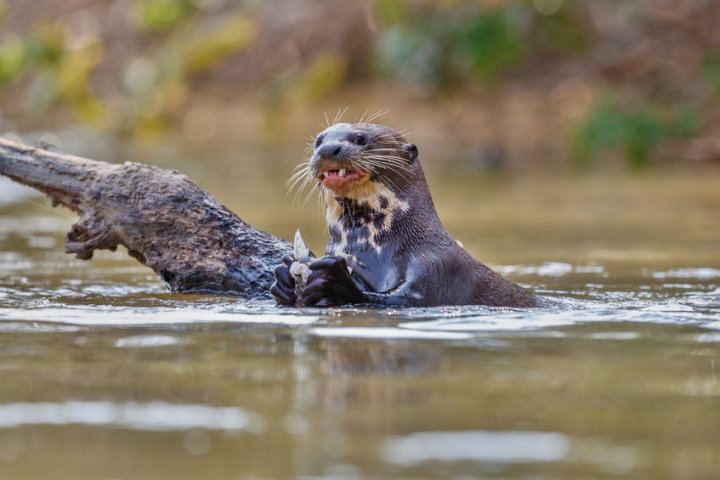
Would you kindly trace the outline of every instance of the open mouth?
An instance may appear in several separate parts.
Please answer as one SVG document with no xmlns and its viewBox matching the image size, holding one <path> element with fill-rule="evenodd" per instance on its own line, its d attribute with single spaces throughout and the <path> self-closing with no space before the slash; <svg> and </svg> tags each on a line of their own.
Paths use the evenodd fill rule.
<svg viewBox="0 0 720 480">
<path fill-rule="evenodd" d="M 365 176 L 365 171 L 342 168 L 340 169 L 331 169 L 323 171 L 319 175 L 320 180 L 324 186 L 333 190 L 337 190 L 342 188 L 351 182 L 359 179 Z"/>
</svg>

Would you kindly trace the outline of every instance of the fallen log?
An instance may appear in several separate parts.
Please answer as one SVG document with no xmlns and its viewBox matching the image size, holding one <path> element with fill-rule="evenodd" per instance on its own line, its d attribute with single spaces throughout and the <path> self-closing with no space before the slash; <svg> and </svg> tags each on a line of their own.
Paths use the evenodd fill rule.
<svg viewBox="0 0 720 480">
<path fill-rule="evenodd" d="M 228 293 L 250 298 L 270 298 L 269 289 L 273 281 L 273 268 L 280 263 L 283 255 L 292 253 L 292 244 L 251 226 L 221 204 L 187 177 L 177 172 L 137 163 L 111 164 L 48 150 L 0 139 L 0 174 L 41 191 L 50 197 L 54 206 L 59 205 L 69 208 L 80 216 L 65 238 L 66 251 L 81 259 L 90 259 L 96 249 L 116 250 L 119 244 L 125 246 L 129 254 L 155 271 L 173 292 L 201 293 Z"/>
</svg>

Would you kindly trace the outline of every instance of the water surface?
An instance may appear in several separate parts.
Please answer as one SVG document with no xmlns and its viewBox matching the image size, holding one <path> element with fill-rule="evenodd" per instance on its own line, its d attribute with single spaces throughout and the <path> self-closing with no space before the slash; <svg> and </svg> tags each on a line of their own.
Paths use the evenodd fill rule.
<svg viewBox="0 0 720 480">
<path fill-rule="evenodd" d="M 106 479 L 436 478 L 440 479 L 715 478 L 720 468 L 720 193 L 718 172 L 699 174 L 656 173 L 634 176 L 618 174 L 581 177 L 469 173 L 426 162 L 435 201 L 448 229 L 479 259 L 550 300 L 551 307 L 537 310 L 461 307 L 418 309 L 280 309 L 264 302 L 242 302 L 230 296 L 171 295 L 150 270 L 121 253 L 100 252 L 88 263 L 63 254 L 63 236 L 74 219 L 32 192 L 0 180 L 0 472 L 1 478 Z M 143 146 L 84 152 L 99 158 L 145 161 L 186 172 L 247 221 L 288 238 L 300 226 L 314 251 L 321 251 L 325 234 L 315 202 L 294 205 L 282 186 L 302 147 L 291 145 L 275 150 L 218 146 L 210 159 L 206 149 Z"/>
</svg>

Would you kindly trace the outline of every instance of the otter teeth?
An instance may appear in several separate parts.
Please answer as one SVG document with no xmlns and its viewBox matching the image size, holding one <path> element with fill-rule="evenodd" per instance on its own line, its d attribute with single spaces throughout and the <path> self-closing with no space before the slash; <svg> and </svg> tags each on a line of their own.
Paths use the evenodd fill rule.
<svg viewBox="0 0 720 480">
<path fill-rule="evenodd" d="M 323 180 L 329 176 L 332 175 L 337 175 L 338 177 L 345 178 L 348 173 L 352 173 L 356 172 L 354 170 L 350 170 L 343 168 L 344 169 L 335 170 L 331 170 L 323 172 L 320 175 L 320 179 Z"/>
</svg>

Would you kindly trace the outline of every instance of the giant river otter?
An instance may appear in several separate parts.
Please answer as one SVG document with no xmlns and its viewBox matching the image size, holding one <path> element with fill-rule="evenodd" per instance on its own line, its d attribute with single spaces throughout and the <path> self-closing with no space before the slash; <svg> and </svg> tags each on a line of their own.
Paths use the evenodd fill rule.
<svg viewBox="0 0 720 480">
<path fill-rule="evenodd" d="M 385 306 L 483 305 L 519 307 L 534 307 L 540 305 L 537 297 L 496 273 L 470 256 L 446 231 L 438 218 L 418 157 L 418 149 L 390 127 L 367 123 L 338 123 L 317 135 L 311 157 L 296 177 L 315 184 L 325 201 L 329 238 L 325 256 L 310 262 L 306 285 L 298 285 L 290 270 L 294 259 L 287 256 L 275 271 L 276 281 L 270 290 L 280 305 L 310 306 L 327 306 L 353 304 L 371 304 Z"/>
</svg>

